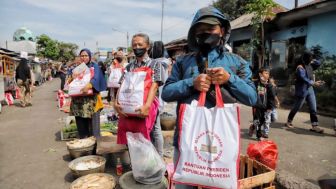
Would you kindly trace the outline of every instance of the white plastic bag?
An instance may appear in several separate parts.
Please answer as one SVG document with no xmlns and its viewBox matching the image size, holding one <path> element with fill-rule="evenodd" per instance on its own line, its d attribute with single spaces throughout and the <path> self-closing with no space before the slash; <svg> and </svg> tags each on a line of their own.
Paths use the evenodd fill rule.
<svg viewBox="0 0 336 189">
<path fill-rule="evenodd" d="M 122 74 L 122 68 L 113 68 L 112 70 L 111 68 L 111 72 L 109 76 L 108 81 L 107 83 L 108 87 L 119 88 L 120 86 L 119 82 L 121 78 Z"/>
<path fill-rule="evenodd" d="M 179 139 L 179 147 L 180 155 L 178 159 L 175 171 L 173 175 L 173 182 L 177 183 L 214 188 L 239 188 L 238 184 L 239 164 L 239 147 L 240 136 L 239 113 L 239 106 L 236 104 L 224 104 L 222 100 L 221 94 L 218 84 L 216 87 L 216 107 L 208 109 L 204 106 L 206 93 L 201 93 L 199 101 L 193 101 L 192 104 L 182 104 L 180 108 Z"/>
<path fill-rule="evenodd" d="M 83 63 L 82 63 L 74 69 L 73 73 L 74 79 L 69 85 L 69 87 L 68 94 L 71 96 L 77 96 L 88 95 L 93 94 L 93 93 L 92 89 L 89 90 L 87 94 L 83 94 L 81 91 L 90 81 L 91 79 L 94 75 L 94 68 L 89 68 Z"/>
<path fill-rule="evenodd" d="M 144 136 L 140 133 L 136 133 L 126 132 L 127 138 L 131 161 L 133 174 L 135 180 L 141 183 L 146 184 L 153 184 L 160 183 L 164 174 L 166 170 L 165 164 L 163 160 L 157 152 L 155 148 L 152 143 L 148 140 L 144 138 Z"/>
<path fill-rule="evenodd" d="M 143 67 L 136 69 L 131 72 L 126 72 L 124 76 L 124 79 L 119 89 L 118 96 L 118 101 L 120 105 L 122 108 L 123 112 L 129 115 L 134 116 L 138 115 L 139 114 L 135 110 L 143 106 L 147 99 L 148 94 L 152 83 L 152 79 L 151 75 L 152 71 L 150 68 L 146 67 Z"/>
</svg>

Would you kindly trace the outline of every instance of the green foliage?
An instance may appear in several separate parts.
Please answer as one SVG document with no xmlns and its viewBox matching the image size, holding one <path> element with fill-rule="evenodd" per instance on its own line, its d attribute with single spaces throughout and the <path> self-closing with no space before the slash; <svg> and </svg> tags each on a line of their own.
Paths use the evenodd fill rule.
<svg viewBox="0 0 336 189">
<path fill-rule="evenodd" d="M 253 13 L 254 15 L 252 22 L 254 26 L 256 24 L 258 25 L 263 23 L 266 19 L 267 18 L 271 18 L 275 16 L 275 15 L 272 10 L 273 8 L 278 6 L 277 4 L 272 1 L 274 0 L 256 0 L 252 1 L 246 5 L 246 11 L 249 13 Z"/>
<path fill-rule="evenodd" d="M 131 53 L 133 51 L 132 47 L 128 47 L 127 50 L 128 53 Z"/>
<path fill-rule="evenodd" d="M 213 6 L 220 10 L 229 20 L 233 20 L 239 17 L 244 14 L 245 14 L 245 6 L 249 3 L 253 1 L 251 0 L 218 0 L 214 2 L 213 1 Z"/>
<path fill-rule="evenodd" d="M 252 44 L 254 45 L 254 49 L 257 50 L 259 58 L 259 64 L 261 67 L 264 63 L 265 51 L 264 40 L 265 42 L 264 35 L 264 22 L 274 17 L 275 15 L 273 12 L 273 8 L 277 7 L 278 5 L 271 0 L 254 0 L 247 4 L 245 8 L 246 8 L 247 13 L 251 13 L 254 15 L 252 19 L 252 27 L 254 31 L 254 36 L 252 40 Z"/>
<path fill-rule="evenodd" d="M 313 54 L 313 57 L 321 60 L 322 62 L 321 66 L 314 72 L 315 74 L 315 80 L 320 80 L 325 81 L 325 85 L 321 87 L 317 87 L 316 90 L 316 96 L 319 107 L 324 109 L 330 113 L 331 112 L 335 111 L 336 103 L 336 56 L 334 55 L 329 55 L 329 53 L 325 51 L 323 51 L 323 48 L 319 45 L 318 45 L 311 47 L 310 50 Z"/>
<path fill-rule="evenodd" d="M 238 52 L 235 52 L 245 60 L 250 60 L 251 58 L 251 53 L 252 47 L 251 43 L 245 43 L 243 44 L 238 47 L 237 47 L 236 51 Z"/>
<path fill-rule="evenodd" d="M 58 42 L 58 47 L 60 51 L 59 50 L 58 60 L 62 62 L 67 62 L 71 60 L 74 60 L 76 56 L 76 51 L 78 48 L 79 47 L 75 44 L 70 43 Z"/>
<path fill-rule="evenodd" d="M 48 36 L 44 34 L 40 35 L 42 36 L 37 37 L 37 55 L 40 56 L 54 60 L 56 59 L 59 53 L 59 48 L 57 47 L 57 43 Z"/>
<path fill-rule="evenodd" d="M 64 62 L 67 62 L 74 59 L 76 55 L 76 49 L 77 51 L 78 47 L 76 44 L 60 42 L 52 39 L 48 36 L 44 34 L 43 34 L 37 37 L 37 56 L 47 58 Z"/>
</svg>

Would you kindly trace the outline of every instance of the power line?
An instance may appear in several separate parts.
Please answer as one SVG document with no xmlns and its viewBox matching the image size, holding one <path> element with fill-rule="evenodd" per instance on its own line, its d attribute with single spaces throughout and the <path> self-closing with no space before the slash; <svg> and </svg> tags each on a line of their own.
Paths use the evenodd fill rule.
<svg viewBox="0 0 336 189">
<path fill-rule="evenodd" d="M 162 0 L 162 10 L 161 23 L 161 40 L 162 42 L 163 28 L 163 24 L 164 10 L 164 0 Z"/>
<path fill-rule="evenodd" d="M 165 31 L 172 29 L 181 24 L 182 24 L 188 20 L 186 19 L 189 19 L 195 15 L 194 13 L 192 14 L 186 18 L 184 18 L 184 20 L 180 22 L 177 23 L 165 28 Z M 161 34 L 161 32 L 157 32 L 157 33 L 152 34 L 149 36 L 153 36 Z"/>
</svg>

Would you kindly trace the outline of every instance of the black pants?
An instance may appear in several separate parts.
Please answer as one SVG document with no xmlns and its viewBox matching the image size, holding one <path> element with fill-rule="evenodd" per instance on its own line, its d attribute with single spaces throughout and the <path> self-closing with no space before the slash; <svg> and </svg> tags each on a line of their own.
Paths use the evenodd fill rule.
<svg viewBox="0 0 336 189">
<path fill-rule="evenodd" d="M 77 116 L 75 117 L 76 121 L 77 128 L 80 139 L 85 138 L 92 136 L 96 136 L 94 137 L 99 138 L 100 136 L 100 114 L 101 113 L 97 112 L 92 115 L 92 118 L 85 118 Z"/>
<path fill-rule="evenodd" d="M 81 139 L 86 138 L 90 136 L 92 136 L 92 131 L 91 127 L 92 123 L 92 119 L 90 118 L 84 118 L 77 116 L 74 118 L 76 119 L 76 123 L 79 136 Z"/>
<path fill-rule="evenodd" d="M 60 74 L 61 84 L 61 90 L 65 89 L 64 88 L 66 78 L 65 74 Z"/>
</svg>

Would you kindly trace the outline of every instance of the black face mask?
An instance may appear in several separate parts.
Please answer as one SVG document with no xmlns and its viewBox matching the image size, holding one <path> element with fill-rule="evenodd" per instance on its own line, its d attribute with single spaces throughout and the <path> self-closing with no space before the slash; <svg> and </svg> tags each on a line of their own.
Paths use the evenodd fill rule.
<svg viewBox="0 0 336 189">
<path fill-rule="evenodd" d="M 196 35 L 196 41 L 200 50 L 202 53 L 203 54 L 207 54 L 213 49 L 218 46 L 220 40 L 220 36 L 219 34 L 215 34 L 204 33 Z"/>
<path fill-rule="evenodd" d="M 136 48 L 138 49 L 133 49 L 133 51 L 136 57 L 142 57 L 146 52 L 146 48 Z"/>
<path fill-rule="evenodd" d="M 123 58 L 121 57 L 116 57 L 116 59 L 119 63 L 122 62 Z"/>
</svg>

